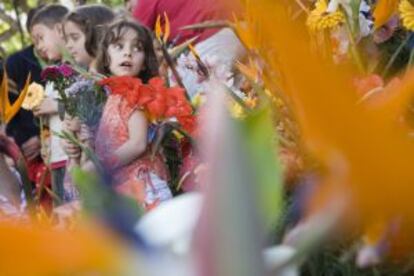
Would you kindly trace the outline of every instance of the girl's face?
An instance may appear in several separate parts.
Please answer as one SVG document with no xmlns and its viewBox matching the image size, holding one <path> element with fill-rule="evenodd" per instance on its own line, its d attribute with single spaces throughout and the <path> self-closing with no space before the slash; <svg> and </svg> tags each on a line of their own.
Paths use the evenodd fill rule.
<svg viewBox="0 0 414 276">
<path fill-rule="evenodd" d="M 55 25 L 55 26 L 51 28 L 44 24 L 40 23 L 33 26 L 31 30 L 31 34 L 35 47 L 35 48 L 41 57 L 46 59 L 49 61 L 56 61 L 61 59 L 61 54 L 59 49 L 63 44 L 63 42 L 60 23 Z"/>
<path fill-rule="evenodd" d="M 116 76 L 136 76 L 140 73 L 144 66 L 144 62 L 145 58 L 143 46 L 139 39 L 138 34 L 133 30 L 129 28 L 125 32 L 116 42 L 110 44 L 108 48 L 108 54 L 110 62 L 109 69 L 112 74 Z"/>
<path fill-rule="evenodd" d="M 78 25 L 71 21 L 67 21 L 64 25 L 65 37 L 65 43 L 67 48 L 74 59 L 76 63 L 86 66 L 89 66 L 93 59 L 88 53 L 85 48 L 86 35 L 85 35 Z"/>
</svg>

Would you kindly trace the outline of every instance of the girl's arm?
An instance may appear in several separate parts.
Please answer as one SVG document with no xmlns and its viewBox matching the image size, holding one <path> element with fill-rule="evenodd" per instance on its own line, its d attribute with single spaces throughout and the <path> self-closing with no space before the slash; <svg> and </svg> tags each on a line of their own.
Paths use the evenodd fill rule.
<svg viewBox="0 0 414 276">
<path fill-rule="evenodd" d="M 128 121 L 128 125 L 129 139 L 120 147 L 115 151 L 114 156 L 116 160 L 116 164 L 110 164 L 111 166 L 120 167 L 128 164 L 138 158 L 142 154 L 144 153 L 147 147 L 147 133 L 148 123 L 145 114 L 141 111 L 136 110 L 132 114 Z"/>
</svg>

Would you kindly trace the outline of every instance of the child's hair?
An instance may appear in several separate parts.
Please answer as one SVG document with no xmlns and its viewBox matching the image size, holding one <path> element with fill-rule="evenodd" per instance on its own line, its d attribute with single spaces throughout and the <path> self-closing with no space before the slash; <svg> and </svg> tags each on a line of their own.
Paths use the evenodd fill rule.
<svg viewBox="0 0 414 276">
<path fill-rule="evenodd" d="M 119 21 L 115 22 L 109 26 L 101 42 L 101 46 L 97 58 L 97 71 L 102 74 L 106 75 L 110 75 L 111 73 L 109 69 L 110 63 L 110 58 L 107 51 L 110 44 L 113 44 L 120 40 L 125 33 L 130 29 L 134 31 L 138 34 L 138 38 L 142 44 L 145 55 L 143 69 L 138 76 L 143 82 L 147 82 L 151 78 L 158 75 L 158 62 L 154 51 L 151 33 L 147 28 L 137 22 L 126 19 L 122 19 Z"/>
<path fill-rule="evenodd" d="M 39 24 L 43 24 L 50 28 L 52 28 L 58 23 L 62 22 L 63 19 L 69 11 L 65 6 L 57 4 L 51 4 L 43 7 L 37 11 L 35 13 L 31 21 L 29 26 L 29 30 L 30 30 L 34 27 L 32 26 Z"/>
<path fill-rule="evenodd" d="M 98 47 L 102 36 L 104 31 L 104 25 L 108 24 L 114 20 L 115 16 L 114 12 L 108 7 L 104 5 L 94 4 L 96 5 L 89 5 L 81 6 L 77 8 L 66 16 L 65 21 L 67 22 L 69 21 L 75 23 L 81 30 L 85 35 L 86 38 L 85 43 L 85 48 L 87 52 L 90 56 L 94 57 L 96 56 Z M 65 31 L 63 27 L 63 32 L 65 36 Z"/>
<path fill-rule="evenodd" d="M 27 16 L 26 24 L 25 26 L 27 31 L 30 32 L 30 25 L 31 27 L 33 17 L 37 14 L 36 13 L 44 7 L 46 6 L 43 4 L 42 4 L 38 6 L 33 8 L 28 11 Z"/>
</svg>

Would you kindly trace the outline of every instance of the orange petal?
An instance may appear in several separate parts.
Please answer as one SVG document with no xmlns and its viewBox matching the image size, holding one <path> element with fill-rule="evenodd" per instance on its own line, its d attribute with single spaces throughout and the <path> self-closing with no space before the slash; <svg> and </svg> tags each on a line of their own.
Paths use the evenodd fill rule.
<svg viewBox="0 0 414 276">
<path fill-rule="evenodd" d="M 163 35 L 163 39 L 164 43 L 166 43 L 170 35 L 170 22 L 167 14 L 165 13 L 167 12 L 164 12 L 165 26 L 165 30 Z"/>
<path fill-rule="evenodd" d="M 161 19 L 160 15 L 158 15 L 156 20 L 155 29 L 155 35 L 157 39 L 161 41 L 161 36 L 162 32 L 161 25 Z"/>
<path fill-rule="evenodd" d="M 8 98 L 7 100 L 8 92 L 8 77 L 7 72 L 5 69 L 4 72 L 3 77 L 0 89 L 0 112 L 1 120 L 2 124 L 5 120 L 4 120 L 7 107 Z"/>
<path fill-rule="evenodd" d="M 255 69 L 255 68 L 247 66 L 244 64 L 238 61 L 235 65 L 236 65 L 237 69 L 244 75 L 248 78 L 253 81 L 257 81 L 257 72 Z"/>
<path fill-rule="evenodd" d="M 190 51 L 197 60 L 201 61 L 201 59 L 199 55 L 193 46 L 190 44 L 188 47 Z"/>
<path fill-rule="evenodd" d="M 6 95 L 6 104 L 8 104 L 7 108 L 5 112 L 5 123 L 8 123 L 17 113 L 20 109 L 27 94 L 29 85 L 31 78 L 31 74 L 29 73 L 28 77 L 27 77 L 25 85 L 23 89 L 20 93 L 18 99 L 14 102 L 12 106 L 10 106 L 9 100 L 7 94 Z"/>
<path fill-rule="evenodd" d="M 375 19 L 375 28 L 378 28 L 385 24 L 396 12 L 398 8 L 398 5 L 399 1 L 397 0 L 379 0 L 374 11 L 373 15 Z"/>
</svg>

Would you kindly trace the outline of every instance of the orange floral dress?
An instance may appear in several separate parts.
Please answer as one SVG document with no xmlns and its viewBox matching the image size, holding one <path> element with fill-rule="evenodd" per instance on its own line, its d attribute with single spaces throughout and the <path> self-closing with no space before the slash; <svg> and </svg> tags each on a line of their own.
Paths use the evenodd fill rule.
<svg viewBox="0 0 414 276">
<path fill-rule="evenodd" d="M 115 189 L 120 193 L 134 198 L 147 209 L 149 209 L 159 204 L 159 203 L 172 197 L 167 181 L 168 175 L 165 163 L 160 155 L 151 156 L 149 148 L 145 153 L 131 163 L 116 170 L 113 176 L 115 183 Z M 100 123 L 96 134 L 95 149 L 99 157 L 104 159 L 109 160 L 114 152 L 129 139 L 128 128 L 128 121 L 133 112 L 141 107 L 137 103 L 128 99 L 130 91 L 125 91 L 124 95 L 117 93 L 110 94 L 105 105 Z"/>
</svg>

